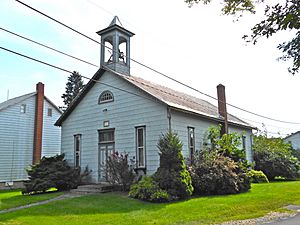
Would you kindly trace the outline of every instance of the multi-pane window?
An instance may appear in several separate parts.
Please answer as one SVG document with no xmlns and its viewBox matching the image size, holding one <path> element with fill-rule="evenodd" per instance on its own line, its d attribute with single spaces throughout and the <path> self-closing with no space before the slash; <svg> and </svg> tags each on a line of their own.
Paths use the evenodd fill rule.
<svg viewBox="0 0 300 225">
<path fill-rule="evenodd" d="M 20 107 L 20 112 L 22 113 L 26 113 L 26 104 L 22 104 Z"/>
<path fill-rule="evenodd" d="M 102 92 L 99 98 L 98 103 L 98 104 L 110 102 L 114 101 L 114 97 L 112 93 L 113 92 L 107 91 L 103 91 L 105 92 Z"/>
<path fill-rule="evenodd" d="M 74 135 L 74 166 L 76 167 L 80 167 L 80 163 L 81 147 L 81 134 L 76 134 L 78 135 Z"/>
<path fill-rule="evenodd" d="M 50 117 L 52 117 L 52 109 L 50 108 L 48 108 L 47 115 Z"/>
<path fill-rule="evenodd" d="M 188 145 L 190 157 L 191 163 L 193 160 L 193 159 L 195 151 L 195 135 L 194 128 L 192 127 L 188 127 Z"/>
<path fill-rule="evenodd" d="M 146 161 L 145 142 L 145 128 L 144 126 L 142 127 L 137 127 L 136 130 L 136 145 L 137 157 L 136 161 L 138 169 L 139 168 L 145 168 Z"/>
</svg>

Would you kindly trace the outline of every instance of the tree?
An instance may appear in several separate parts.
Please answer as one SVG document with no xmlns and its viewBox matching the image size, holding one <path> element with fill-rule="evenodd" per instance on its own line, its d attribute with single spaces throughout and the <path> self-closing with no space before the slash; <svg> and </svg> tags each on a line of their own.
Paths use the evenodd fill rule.
<svg viewBox="0 0 300 225">
<path fill-rule="evenodd" d="M 300 64 L 300 0 L 285 0 L 284 4 L 277 3 L 277 4 L 270 6 L 271 5 L 266 5 L 264 14 L 266 18 L 257 24 L 251 29 L 252 33 L 251 35 L 246 35 L 243 37 L 247 42 L 251 42 L 255 45 L 259 38 L 264 37 L 268 38 L 274 34 L 280 31 L 287 30 L 296 31 L 295 35 L 292 39 L 282 43 L 283 44 L 279 44 L 277 48 L 283 52 L 283 55 L 278 59 L 285 61 L 292 59 L 293 62 L 291 67 L 287 68 L 289 72 L 294 75 L 299 72 Z M 222 11 L 226 15 L 236 15 L 240 16 L 243 12 L 247 11 L 253 14 L 255 13 L 255 4 L 257 4 L 266 1 L 264 0 L 223 0 L 224 4 Z M 195 3 L 201 2 L 207 4 L 211 2 L 211 0 L 184 0 L 191 6 Z"/>
<path fill-rule="evenodd" d="M 158 147 L 160 151 L 160 165 L 153 177 L 158 184 L 161 189 L 167 191 L 171 198 L 176 199 L 181 199 L 188 198 L 192 194 L 193 190 L 192 182 L 191 177 L 184 162 L 184 159 L 182 153 L 182 144 L 177 135 L 171 132 L 166 133 L 168 134 L 163 135 L 158 142 Z"/>
<path fill-rule="evenodd" d="M 40 163 L 35 165 L 31 165 L 27 171 L 29 179 L 24 182 L 25 189 L 21 192 L 24 194 L 29 194 L 42 193 L 46 191 L 51 188 L 57 188 L 58 191 L 63 191 L 72 189 L 77 187 L 81 180 L 80 173 L 80 168 L 73 168 L 69 166 L 67 162 L 64 158 L 64 154 L 60 154 L 62 155 L 58 155 L 51 157 L 43 157 L 40 162 Z"/>
<path fill-rule="evenodd" d="M 282 138 L 269 138 L 265 135 L 261 135 L 259 136 L 255 136 L 254 139 L 253 149 L 254 153 L 255 169 L 263 171 L 269 180 L 274 180 L 278 176 L 284 177 L 288 179 L 292 179 L 299 178 L 300 163 L 297 158 L 293 156 L 291 151 L 291 147 L 289 143 L 285 143 Z"/>
<path fill-rule="evenodd" d="M 70 104 L 84 87 L 84 83 L 83 83 L 81 75 L 77 72 L 75 71 L 68 77 L 68 81 L 66 84 L 65 92 L 61 97 L 65 100 L 63 100 L 66 107 L 68 107 Z"/>
</svg>

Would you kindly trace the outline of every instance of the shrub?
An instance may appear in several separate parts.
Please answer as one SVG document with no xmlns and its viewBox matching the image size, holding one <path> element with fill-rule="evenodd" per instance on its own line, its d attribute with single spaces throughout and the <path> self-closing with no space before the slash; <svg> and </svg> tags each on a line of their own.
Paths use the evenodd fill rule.
<svg viewBox="0 0 300 225">
<path fill-rule="evenodd" d="M 253 170 L 249 170 L 251 171 L 248 171 L 247 175 L 249 178 L 251 183 L 269 183 L 269 181 L 266 175 L 261 171 Z"/>
<path fill-rule="evenodd" d="M 112 184 L 122 185 L 123 192 L 124 191 L 130 190 L 129 189 L 133 182 L 135 178 L 135 174 L 132 167 L 129 166 L 128 161 L 128 154 L 120 154 L 117 152 L 114 153 L 108 157 L 106 166 L 107 172 L 107 181 Z"/>
<path fill-rule="evenodd" d="M 269 138 L 263 135 L 254 137 L 254 145 L 253 145 L 255 165 L 255 170 L 262 170 L 269 180 L 273 180 L 279 176 L 289 179 L 294 179 L 299 178 L 300 163 L 297 158 L 293 156 L 291 151 L 291 147 L 289 143 L 285 143 L 282 138 Z"/>
<path fill-rule="evenodd" d="M 74 169 L 69 166 L 64 158 L 64 154 L 58 155 L 51 157 L 43 157 L 39 164 L 33 165 L 27 170 L 28 175 L 30 180 L 24 182 L 25 189 L 21 192 L 24 194 L 30 194 L 46 192 L 50 188 L 56 188 L 60 191 L 70 190 L 77 187 L 80 181 L 80 169 Z"/>
<path fill-rule="evenodd" d="M 249 189 L 247 182 L 245 184 L 243 173 L 237 173 L 238 165 L 231 158 L 223 156 L 216 152 L 211 152 L 207 150 L 203 150 L 195 156 L 194 164 L 190 169 L 191 174 L 194 188 L 194 193 L 201 195 L 215 195 L 232 194 L 241 192 Z"/>
<path fill-rule="evenodd" d="M 168 193 L 160 188 L 156 182 L 151 178 L 153 177 L 148 177 L 144 176 L 138 183 L 131 186 L 129 194 L 130 197 L 135 198 L 146 201 L 155 202 L 165 202 L 170 201 L 170 197 Z"/>
<path fill-rule="evenodd" d="M 192 182 L 191 177 L 184 162 L 184 159 L 182 153 L 182 144 L 176 134 L 169 132 L 161 137 L 158 143 L 158 147 L 160 151 L 160 165 L 153 177 L 158 184 L 161 189 L 166 190 L 172 199 L 183 199 L 188 197 L 192 194 L 193 190 Z"/>
</svg>

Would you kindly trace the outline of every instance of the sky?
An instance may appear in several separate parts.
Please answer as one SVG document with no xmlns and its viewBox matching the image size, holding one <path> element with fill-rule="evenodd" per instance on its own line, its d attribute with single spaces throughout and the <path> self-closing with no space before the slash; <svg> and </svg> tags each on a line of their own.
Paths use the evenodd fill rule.
<svg viewBox="0 0 300 225">
<path fill-rule="evenodd" d="M 263 18 L 263 5 L 259 6 L 258 11 L 255 15 L 245 14 L 237 21 L 236 17 L 222 15 L 220 10 L 222 6 L 218 0 L 208 5 L 196 4 L 191 8 L 182 0 L 154 0 L 150 1 L 134 0 L 53 0 L 49 1 L 31 0 L 21 0 L 25 3 L 58 20 L 94 39 L 100 41 L 100 37 L 95 32 L 107 27 L 116 14 L 125 28 L 136 34 L 131 39 L 131 57 L 136 60 L 175 79 L 187 84 L 200 91 L 215 97 L 217 96 L 216 86 L 221 83 L 226 86 L 226 98 L 228 103 L 261 115 L 283 121 L 294 122 L 294 124 L 278 122 L 253 115 L 229 106 L 228 111 L 261 130 L 264 125 L 270 136 L 284 136 L 300 130 L 300 113 L 299 94 L 300 74 L 293 76 L 286 70 L 292 62 L 282 62 L 276 59 L 282 55 L 276 47 L 283 42 L 289 40 L 293 37 L 293 33 L 289 31 L 279 33 L 268 39 L 261 38 L 256 45 L 246 43 L 241 37 L 246 34 L 251 34 L 251 28 Z M 100 45 L 68 29 L 12 0 L 0 0 L 0 27 L 60 50 L 97 65 L 100 65 Z M 63 101 L 61 97 L 65 90 L 65 85 L 69 74 L 21 57 L 0 49 L 0 102 L 28 93 L 34 92 L 36 83 L 41 82 L 45 84 L 45 95 L 58 106 L 63 106 Z M 75 60 L 59 54 L 14 36 L 0 29 L 0 46 L 72 71 L 78 71 L 81 75 L 92 77 L 99 68 Z M 167 79 L 131 61 L 131 74 L 196 96 L 217 105 L 217 102 Z"/>
</svg>

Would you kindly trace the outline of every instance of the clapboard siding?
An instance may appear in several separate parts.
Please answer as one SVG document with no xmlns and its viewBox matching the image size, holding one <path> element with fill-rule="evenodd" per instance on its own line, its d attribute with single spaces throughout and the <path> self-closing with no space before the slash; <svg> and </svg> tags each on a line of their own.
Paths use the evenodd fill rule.
<svg viewBox="0 0 300 225">
<path fill-rule="evenodd" d="M 19 103 L 8 107 L 0 111 L 0 177 L 0 181 L 6 181 L 23 180 L 27 178 L 25 168 L 32 163 L 33 134 L 34 126 L 35 100 L 35 96 L 31 96 L 30 98 L 26 99 Z M 20 107 L 22 104 L 26 104 L 26 113 L 20 113 Z"/>
<path fill-rule="evenodd" d="M 33 163 L 32 162 L 34 128 L 35 106 L 35 95 L 31 95 L 30 97 L 1 110 L 0 113 L 0 182 L 9 181 L 18 181 L 27 179 L 26 168 Z M 51 156 L 60 153 L 60 128 L 53 125 L 58 118 L 62 114 L 56 109 L 45 99 L 44 102 L 44 112 L 42 150 L 42 156 Z M 53 108 L 53 118 L 47 118 L 47 108 L 51 107 Z M 26 104 L 26 113 L 21 113 L 20 108 L 22 104 Z"/>
<path fill-rule="evenodd" d="M 195 150 L 201 150 L 205 141 L 206 142 L 205 138 L 207 130 L 211 126 L 217 126 L 218 123 L 198 116 L 181 112 L 172 109 L 171 114 L 171 129 L 176 133 L 177 133 L 183 145 L 183 154 L 185 158 L 189 158 L 188 141 L 188 127 L 193 127 L 195 134 Z M 246 154 L 247 160 L 252 161 L 252 156 L 251 137 L 252 131 L 243 129 L 237 127 L 229 126 L 229 132 L 236 132 L 242 134 L 246 136 Z"/>
<path fill-rule="evenodd" d="M 43 130 L 42 151 L 42 157 L 45 156 L 52 156 L 58 154 L 60 154 L 61 142 L 61 131 L 60 127 L 54 126 L 54 124 L 61 115 L 61 113 L 51 104 L 46 100 L 44 100 L 43 124 Z M 48 109 L 52 109 L 52 116 L 48 116 Z"/>
<path fill-rule="evenodd" d="M 297 150 L 300 150 L 300 133 L 299 131 L 285 138 L 285 142 L 288 143 L 292 144 L 292 147 Z"/>
<path fill-rule="evenodd" d="M 92 172 L 93 181 L 98 181 L 98 162 L 99 158 L 98 151 L 98 130 L 103 129 L 103 121 L 109 121 L 109 128 L 115 128 L 115 149 L 120 152 L 124 152 L 128 153 L 131 160 L 136 156 L 135 135 L 135 127 L 140 126 L 146 126 L 146 159 L 147 173 L 150 174 L 155 171 L 159 163 L 159 158 L 157 146 L 157 142 L 160 135 L 168 130 L 167 110 L 166 106 L 157 102 L 154 98 L 150 100 L 148 95 L 140 91 L 124 80 L 105 71 L 100 81 L 106 84 L 119 88 L 119 90 L 97 82 L 62 124 L 62 152 L 64 152 L 69 163 L 74 164 L 74 134 L 81 134 L 81 144 L 82 148 L 81 153 L 81 167 L 83 168 L 88 165 Z M 115 101 L 98 105 L 98 99 L 101 93 L 106 90 L 112 91 Z M 135 95 L 131 94 L 127 92 L 137 93 Z M 128 91 L 124 93 L 121 89 Z"/>
</svg>

